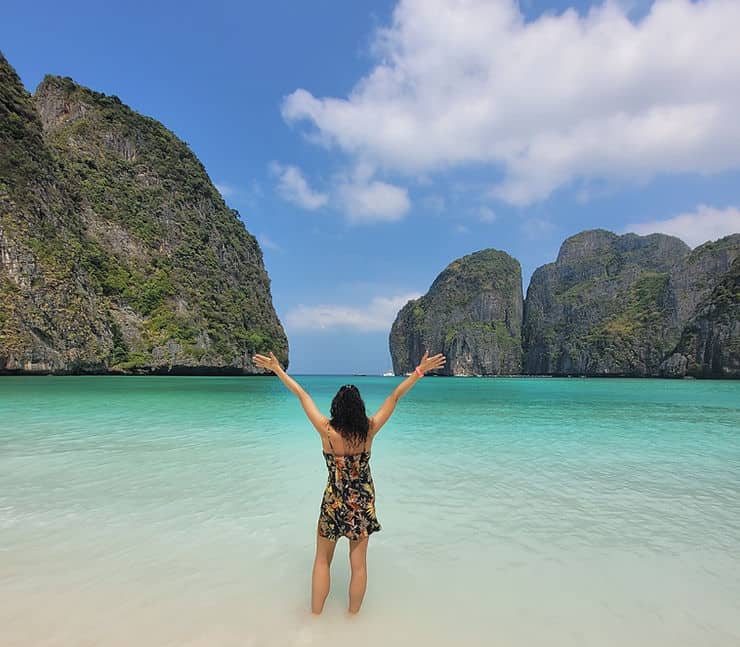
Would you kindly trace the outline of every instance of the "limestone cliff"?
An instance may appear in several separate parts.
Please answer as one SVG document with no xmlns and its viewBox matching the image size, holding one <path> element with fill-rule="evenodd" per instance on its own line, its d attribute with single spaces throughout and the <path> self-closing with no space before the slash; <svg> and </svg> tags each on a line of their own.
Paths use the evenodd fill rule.
<svg viewBox="0 0 740 647">
<path fill-rule="evenodd" d="M 701 300 L 684 328 L 680 339 L 674 351 L 661 366 L 661 374 L 669 377 L 686 376 L 720 378 L 740 378 L 740 254 L 738 250 L 740 245 L 736 244 L 736 254 L 729 270 L 723 274 L 708 296 Z"/>
<path fill-rule="evenodd" d="M 126 372 L 155 373 L 262 373 L 248 360 L 253 352 L 272 349 L 287 366 L 288 341 L 272 305 L 270 285 L 259 246 L 235 212 L 227 207 L 190 148 L 161 124 L 126 107 L 116 98 L 85 89 L 67 78 L 46 77 L 32 98 L 25 90 L 13 69 L 0 53 L 0 372 L 79 373 Z"/>
<path fill-rule="evenodd" d="M 487 249 L 454 260 L 434 281 L 426 295 L 409 302 L 402 308 L 392 326 L 389 340 L 394 373 L 401 374 L 414 369 L 425 349 L 434 353 L 444 352 L 447 357 L 446 366 L 436 373 L 448 375 L 495 375 L 519 373 L 521 368 L 522 284 L 520 263 L 504 252 L 493 249 Z"/>
<path fill-rule="evenodd" d="M 699 303 L 709 295 L 721 278 L 731 267 L 735 258 L 740 254 L 740 232 L 699 245 L 677 263 L 669 279 L 667 288 L 671 311 L 675 317 L 675 321 L 671 323 L 682 327 L 695 313 Z"/>
<path fill-rule="evenodd" d="M 732 357 L 722 354 L 733 346 L 733 326 L 719 323 L 723 349 L 715 359 L 715 370 L 705 365 L 707 358 L 691 361 L 697 351 L 673 354 L 681 337 L 687 345 L 684 328 L 705 301 L 740 253 L 740 235 L 736 234 L 690 249 L 679 239 L 661 234 L 642 236 L 627 234 L 620 236 L 605 230 L 589 230 L 571 237 L 564 242 L 556 261 L 538 268 L 532 277 L 524 307 L 523 345 L 525 373 L 534 374 L 568 375 L 681 376 L 685 374 L 725 376 L 732 370 L 720 371 L 717 366 L 732 366 Z"/>
<path fill-rule="evenodd" d="M 426 295 L 403 306 L 394 322 L 389 341 L 395 374 L 411 371 L 425 349 L 449 356 L 444 375 L 532 374 L 537 375 L 740 377 L 740 295 L 738 289 L 738 265 L 740 261 L 740 234 L 733 234 L 691 249 L 677 237 L 661 234 L 639 235 L 631 233 L 619 235 L 603 229 L 586 230 L 564 240 L 556 260 L 535 270 L 522 305 L 519 263 L 501 251 L 487 249 L 454 261 L 435 281 Z"/>
<path fill-rule="evenodd" d="M 563 242 L 556 261 L 537 268 L 532 276 L 525 301 L 523 334 L 524 372 L 531 374 L 566 374 L 643 376 L 657 374 L 660 363 L 675 346 L 684 323 L 676 313 L 669 282 L 676 267 L 690 252 L 690 248 L 678 238 L 662 234 L 639 235 L 631 233 L 619 235 L 601 228 L 578 233 Z"/>
</svg>

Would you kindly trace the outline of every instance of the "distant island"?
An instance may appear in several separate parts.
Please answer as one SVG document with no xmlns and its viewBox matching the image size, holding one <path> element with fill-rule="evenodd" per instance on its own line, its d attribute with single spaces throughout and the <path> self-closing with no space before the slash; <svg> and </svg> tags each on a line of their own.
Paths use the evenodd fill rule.
<svg viewBox="0 0 740 647">
<path fill-rule="evenodd" d="M 740 232 L 701 245 L 692 250 L 679 238 L 659 233 L 642 236 L 632 233 L 619 235 L 601 228 L 575 234 L 563 242 L 556 261 L 535 269 L 524 300 L 522 296 L 520 263 L 503 251 L 488 248 L 455 260 L 435 279 L 426 295 L 408 302 L 398 313 L 388 339 L 395 374 L 409 372 L 426 347 L 447 354 L 448 360 L 440 375 L 518 375 L 730 378 L 740 378 Z"/>
<path fill-rule="evenodd" d="M 288 363 L 288 340 L 274 309 L 261 249 L 236 212 L 228 208 L 198 159 L 185 144 L 159 122 L 134 112 L 118 99 L 79 86 L 68 78 L 47 76 L 31 96 L 7 61 L 0 53 L 0 374 L 41 373 L 241 374 L 262 373 L 249 359 L 256 352 L 273 350 L 285 367 Z"/>
</svg>

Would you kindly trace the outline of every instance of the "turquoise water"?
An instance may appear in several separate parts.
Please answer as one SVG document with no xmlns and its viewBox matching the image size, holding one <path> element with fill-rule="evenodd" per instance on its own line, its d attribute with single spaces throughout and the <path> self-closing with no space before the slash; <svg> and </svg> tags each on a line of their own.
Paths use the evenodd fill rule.
<svg viewBox="0 0 740 647">
<path fill-rule="evenodd" d="M 448 645 L 455 638 L 465 645 L 704 645 L 740 645 L 740 382 L 684 380 L 501 378 L 424 378 L 402 400 L 374 443 L 371 460 L 382 531 L 370 537 L 368 589 L 360 616 L 345 618 L 349 570 L 346 539 L 338 544 L 332 571 L 332 589 L 322 618 L 309 617 L 310 576 L 320 502 L 326 475 L 320 440 L 297 401 L 276 378 L 106 377 L 5 377 L 0 380 L 0 629 L 3 645 L 308 645 L 348 639 L 355 645 Z M 339 385 L 357 383 L 372 414 L 401 377 L 296 376 L 325 414 Z"/>
</svg>

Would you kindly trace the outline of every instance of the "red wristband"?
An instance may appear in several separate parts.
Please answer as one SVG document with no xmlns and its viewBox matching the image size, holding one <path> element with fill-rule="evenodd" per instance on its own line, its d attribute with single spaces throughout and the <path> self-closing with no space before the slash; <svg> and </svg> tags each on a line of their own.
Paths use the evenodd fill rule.
<svg viewBox="0 0 740 647">
<path fill-rule="evenodd" d="M 419 377 L 423 377 L 424 376 L 424 372 L 420 370 L 418 366 L 414 369 L 415 371 Z"/>
</svg>

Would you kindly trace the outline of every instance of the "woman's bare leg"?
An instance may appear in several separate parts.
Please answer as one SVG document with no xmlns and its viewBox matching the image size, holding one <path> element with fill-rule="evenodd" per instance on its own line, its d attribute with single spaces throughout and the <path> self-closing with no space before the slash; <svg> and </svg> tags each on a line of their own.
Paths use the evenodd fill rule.
<svg viewBox="0 0 740 647">
<path fill-rule="evenodd" d="M 360 609 L 366 589 L 367 581 L 367 574 L 366 559 L 369 536 L 362 539 L 355 541 L 350 539 L 350 557 L 351 575 L 349 589 L 349 613 L 356 614 Z"/>
<path fill-rule="evenodd" d="M 337 541 L 333 541 L 319 535 L 317 530 L 317 539 L 316 554 L 314 563 L 312 577 L 312 595 L 311 606 L 313 614 L 321 614 L 330 589 L 330 567 Z"/>
</svg>

